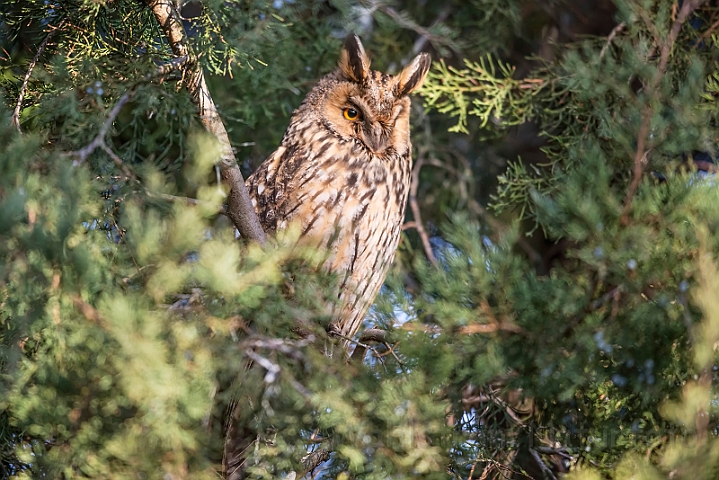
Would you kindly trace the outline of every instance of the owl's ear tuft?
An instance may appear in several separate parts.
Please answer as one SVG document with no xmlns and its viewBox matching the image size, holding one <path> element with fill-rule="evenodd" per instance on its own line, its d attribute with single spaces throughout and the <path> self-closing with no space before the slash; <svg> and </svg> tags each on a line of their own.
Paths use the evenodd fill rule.
<svg viewBox="0 0 719 480">
<path fill-rule="evenodd" d="M 357 82 L 364 82 L 369 73 L 370 65 L 370 61 L 359 38 L 353 34 L 346 39 L 340 55 L 339 66 L 341 70 L 348 79 Z"/>
<path fill-rule="evenodd" d="M 410 62 L 400 73 L 397 77 L 396 94 L 399 97 L 407 95 L 421 86 L 431 65 L 431 59 L 428 53 L 421 53 Z"/>
</svg>

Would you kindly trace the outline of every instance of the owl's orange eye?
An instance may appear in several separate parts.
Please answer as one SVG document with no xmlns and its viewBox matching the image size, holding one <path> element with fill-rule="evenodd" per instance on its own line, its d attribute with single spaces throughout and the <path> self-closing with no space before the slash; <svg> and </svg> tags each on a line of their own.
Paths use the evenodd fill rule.
<svg viewBox="0 0 719 480">
<path fill-rule="evenodd" d="M 344 118 L 350 121 L 354 121 L 358 120 L 360 115 L 358 111 L 356 109 L 352 108 L 346 108 L 343 110 L 343 114 Z"/>
</svg>

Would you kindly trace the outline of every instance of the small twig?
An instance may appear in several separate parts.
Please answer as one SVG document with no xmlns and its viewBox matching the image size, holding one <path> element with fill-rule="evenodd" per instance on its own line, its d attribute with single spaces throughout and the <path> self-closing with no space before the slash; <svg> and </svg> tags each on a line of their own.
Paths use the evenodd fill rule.
<svg viewBox="0 0 719 480">
<path fill-rule="evenodd" d="M 469 206 L 481 217 L 496 231 L 500 233 L 506 231 L 509 227 L 503 224 L 493 216 L 488 213 L 485 208 L 474 199 L 470 199 Z M 518 236 L 516 240 L 517 245 L 526 253 L 531 261 L 538 265 L 544 261 L 542 257 L 529 243 L 523 236 Z"/>
<path fill-rule="evenodd" d="M 302 462 L 307 472 L 312 472 L 316 468 L 322 463 L 326 461 L 330 458 L 331 451 L 327 449 L 319 449 L 315 451 L 310 453 L 303 458 Z"/>
<path fill-rule="evenodd" d="M 216 136 L 221 148 L 220 158 L 218 162 L 224 182 L 229 188 L 228 197 L 228 215 L 244 239 L 256 241 L 262 245 L 267 243 L 266 237 L 253 206 L 242 175 L 239 168 L 226 130 L 205 80 L 203 71 L 191 51 L 179 12 L 172 0 L 144 0 L 153 12 L 159 23 L 175 56 L 179 58 L 185 57 L 191 59 L 184 63 L 185 70 L 184 83 L 193 101 L 198 109 L 200 118 L 207 131 Z"/>
<path fill-rule="evenodd" d="M 712 34 L 717 27 L 719 27 L 719 20 L 717 20 L 698 38 L 694 45 L 695 49 L 699 47 L 705 39 L 706 40 Z"/>
<path fill-rule="evenodd" d="M 647 163 L 648 151 L 646 145 L 648 138 L 652 113 L 651 102 L 666 71 L 671 51 L 682 27 L 688 16 L 706 0 L 685 0 L 676 18 L 673 23 L 667 39 L 661 44 L 660 57 L 657 71 L 652 80 L 647 90 L 648 95 L 647 104 L 643 109 L 641 122 L 637 139 L 637 146 L 633 161 L 632 179 L 628 188 L 620 221 L 624 226 L 629 222 L 629 212 L 634 197 L 641 181 L 644 169 Z"/>
<path fill-rule="evenodd" d="M 446 20 L 449 15 L 451 11 L 451 7 L 448 3 L 440 12 L 430 26 L 430 28 L 434 28 L 442 22 Z M 414 55 L 419 54 L 424 48 L 424 47 L 429 40 L 428 36 L 422 33 L 419 38 L 415 42 L 412 50 Z"/>
<path fill-rule="evenodd" d="M 315 340 L 314 334 L 307 337 L 296 341 L 282 338 L 258 337 L 249 338 L 241 342 L 238 346 L 242 349 L 253 348 L 259 348 L 278 351 L 295 359 L 302 359 L 303 357 L 300 350 L 312 344 Z"/>
<path fill-rule="evenodd" d="M 146 192 L 147 196 L 151 197 L 158 198 L 172 202 L 183 202 L 188 205 L 195 206 L 204 206 L 211 207 L 216 210 L 219 214 L 227 216 L 227 209 L 225 205 L 216 204 L 189 197 L 184 197 L 167 194 L 158 194 L 150 192 Z"/>
<path fill-rule="evenodd" d="M 343 335 L 339 333 L 334 333 L 331 335 L 335 336 L 355 345 L 355 349 L 350 357 L 350 360 L 357 360 L 361 361 L 363 359 L 366 352 L 368 350 L 372 351 L 378 358 L 382 358 L 378 351 L 373 347 L 365 343 Z"/>
<path fill-rule="evenodd" d="M 412 172 L 409 196 L 409 202 L 414 218 L 414 227 L 419 235 L 426 255 L 429 261 L 437 268 L 438 263 L 433 253 L 431 245 L 427 234 L 422 223 L 419 206 L 416 198 L 419 182 L 419 174 L 424 162 L 423 158 L 418 158 Z"/>
<path fill-rule="evenodd" d="M 420 25 L 415 22 L 402 17 L 394 8 L 384 5 L 378 5 L 376 8 L 391 18 L 400 26 L 407 29 L 412 30 L 427 40 L 438 45 L 446 45 L 454 50 L 451 40 L 431 33 L 428 29 Z M 433 26 L 442 21 L 442 12 Z M 450 13 L 447 10 L 447 15 Z"/>
<path fill-rule="evenodd" d="M 425 164 L 446 170 L 460 181 L 460 190 L 463 194 L 462 197 L 467 200 L 470 207 L 476 214 L 484 219 L 495 232 L 500 233 L 505 231 L 509 228 L 487 212 L 485 208 L 472 198 L 468 197 L 464 187 L 463 176 L 458 169 L 450 165 L 439 160 L 430 158 L 424 160 Z M 542 257 L 527 241 L 523 236 L 518 236 L 516 240 L 517 245 L 524 250 L 532 262 L 538 265 L 544 261 Z M 403 224 L 403 230 L 412 228 L 416 228 L 417 222 L 411 221 Z M 467 161 L 462 155 L 458 155 L 457 152 L 452 152 L 462 161 Z M 467 170 L 470 170 L 467 165 Z"/>
<path fill-rule="evenodd" d="M 264 378 L 265 383 L 269 384 L 274 383 L 277 379 L 282 369 L 276 364 L 272 362 L 268 359 L 260 355 L 255 353 L 252 349 L 245 349 L 244 353 L 251 359 L 267 371 Z"/>
<path fill-rule="evenodd" d="M 106 136 L 110 128 L 116 119 L 124 105 L 132 98 L 135 93 L 131 90 L 122 95 L 110 112 L 95 138 L 86 146 L 78 150 L 69 153 L 69 155 L 76 157 L 76 164 L 83 164 L 91 154 L 98 148 L 106 152 L 112 159 L 116 165 L 122 169 L 126 176 L 131 177 L 135 177 L 132 173 L 120 158 L 106 145 Z"/>
<path fill-rule="evenodd" d="M 623 285 L 619 285 L 604 294 L 598 299 L 592 302 L 589 307 L 589 313 L 597 310 L 606 303 L 610 300 L 614 299 L 617 295 L 621 293 L 623 289 Z"/>
<path fill-rule="evenodd" d="M 11 122 L 17 129 L 19 133 L 22 133 L 20 125 L 19 116 L 25 94 L 26 94 L 29 80 L 36 65 L 47 46 L 49 41 L 54 35 L 64 24 L 66 20 L 62 20 L 57 27 L 50 27 L 52 28 L 38 49 L 35 56 L 30 63 L 22 85 L 20 91 L 16 106 L 11 117 Z"/>
<path fill-rule="evenodd" d="M 112 125 L 117 118 L 123 107 L 131 100 L 135 93 L 134 89 L 137 85 L 133 85 L 130 89 L 123 94 L 111 110 L 97 135 L 91 143 L 80 149 L 69 154 L 75 157 L 78 164 L 84 163 L 91 154 L 98 148 L 106 152 L 117 166 L 122 169 L 127 177 L 135 177 L 122 160 L 107 144 L 106 137 Z M 187 56 L 174 59 L 166 64 L 159 66 L 157 70 L 146 75 L 143 80 L 149 81 L 159 77 L 163 77 L 173 71 L 182 68 L 187 62 Z"/>
<path fill-rule="evenodd" d="M 626 26 L 625 22 L 621 22 L 621 23 L 614 27 L 610 33 L 607 37 L 606 43 L 600 52 L 599 59 L 602 59 L 604 56 L 611 43 L 618 33 L 619 34 Z"/>
<path fill-rule="evenodd" d="M 414 221 L 407 221 L 409 222 L 405 222 L 402 226 L 402 230 L 407 230 L 416 228 L 416 222 Z"/>
<path fill-rule="evenodd" d="M 512 333 L 522 334 L 525 331 L 520 327 L 508 322 L 501 322 L 503 323 L 479 324 L 473 324 L 461 327 L 451 332 L 461 335 L 465 335 L 493 333 L 500 331 L 506 331 Z M 407 322 L 401 326 L 401 329 L 411 331 L 421 331 L 432 334 L 442 334 L 444 331 L 441 327 L 428 325 L 420 325 L 413 322 Z"/>
<path fill-rule="evenodd" d="M 97 324 L 103 328 L 107 328 L 107 324 L 98 310 L 91 305 L 85 301 L 78 295 L 72 295 L 70 298 L 73 303 L 75 307 L 79 309 L 81 314 L 88 320 L 93 323 Z"/>
</svg>

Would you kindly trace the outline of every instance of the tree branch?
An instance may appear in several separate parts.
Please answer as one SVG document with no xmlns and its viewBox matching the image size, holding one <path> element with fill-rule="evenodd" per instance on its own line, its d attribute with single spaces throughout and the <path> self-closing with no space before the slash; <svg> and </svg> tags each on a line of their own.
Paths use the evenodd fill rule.
<svg viewBox="0 0 719 480">
<path fill-rule="evenodd" d="M 116 119 L 124 105 L 132 98 L 135 93 L 131 90 L 121 96 L 108 115 L 100 130 L 92 142 L 80 149 L 69 153 L 75 157 L 78 164 L 84 163 L 87 159 L 97 148 L 101 148 L 111 157 L 116 165 L 122 169 L 126 176 L 133 177 L 132 173 L 120 158 L 106 144 L 105 138 L 110 128 Z"/>
<path fill-rule="evenodd" d="M 625 200 L 622 214 L 620 218 L 622 224 L 626 226 L 633 199 L 640 184 L 644 169 L 647 163 L 648 151 L 646 147 L 649 132 L 652 113 L 651 103 L 655 96 L 657 88 L 666 71 L 670 54 L 682 26 L 690 14 L 697 8 L 703 4 L 705 0 L 685 0 L 676 18 L 673 23 L 667 39 L 662 43 L 658 68 L 647 90 L 647 104 L 643 109 L 641 122 L 638 134 L 636 151 L 634 155 L 632 177 Z"/>
<path fill-rule="evenodd" d="M 431 245 L 427 234 L 422 223 L 420 211 L 416 196 L 417 194 L 419 182 L 419 173 L 425 161 L 419 157 L 412 171 L 409 199 L 410 207 L 412 211 L 414 219 L 414 227 L 419 235 L 426 255 L 433 266 L 437 267 L 438 263 L 433 253 Z"/>
<path fill-rule="evenodd" d="M 20 126 L 19 116 L 23 100 L 27 90 L 28 84 L 35 66 L 46 48 L 49 41 L 62 26 L 66 20 L 62 20 L 57 27 L 50 27 L 51 29 L 37 51 L 36 54 L 30 63 L 23 82 L 19 95 L 16 106 L 11 117 L 11 122 L 17 129 L 19 133 L 22 133 Z"/>
<path fill-rule="evenodd" d="M 232 149 L 228 135 L 208 88 L 202 69 L 191 52 L 179 13 L 171 0 L 144 0 L 155 15 L 175 56 L 190 58 L 185 67 L 185 85 L 193 101 L 197 105 L 201 120 L 207 131 L 214 135 L 220 143 L 221 151 L 219 164 L 222 178 L 229 189 L 228 198 L 228 215 L 243 237 L 265 245 L 266 237 L 256 214 Z"/>
</svg>

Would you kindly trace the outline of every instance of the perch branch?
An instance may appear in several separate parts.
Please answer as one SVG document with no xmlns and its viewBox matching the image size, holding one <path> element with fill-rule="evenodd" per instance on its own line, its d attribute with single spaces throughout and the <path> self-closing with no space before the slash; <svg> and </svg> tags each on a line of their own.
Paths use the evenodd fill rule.
<svg viewBox="0 0 719 480">
<path fill-rule="evenodd" d="M 658 68 L 647 89 L 648 97 L 647 105 L 643 109 L 640 127 L 638 132 L 637 147 L 634 155 L 632 177 L 627 193 L 621 218 L 621 224 L 627 225 L 629 218 L 629 212 L 634 197 L 641 181 L 644 169 L 647 163 L 648 154 L 647 143 L 652 113 L 651 102 L 666 71 L 669 58 L 674 44 L 685 21 L 694 10 L 703 4 L 705 0 L 685 0 L 676 18 L 673 23 L 667 39 L 662 43 Z"/>
<path fill-rule="evenodd" d="M 144 0 L 155 15 L 176 57 L 186 57 L 190 59 L 186 66 L 185 85 L 193 101 L 198 108 L 201 120 L 207 131 L 216 137 L 221 147 L 219 164 L 222 178 L 229 189 L 228 198 L 228 215 L 243 237 L 265 245 L 266 237 L 256 214 L 232 149 L 227 132 L 210 93 L 202 69 L 191 52 L 179 13 L 172 0 Z"/>
<path fill-rule="evenodd" d="M 64 20 L 56 27 L 50 27 L 52 28 L 38 49 L 35 56 L 30 63 L 23 82 L 15 108 L 11 117 L 11 122 L 17 129 L 19 133 L 22 133 L 20 125 L 19 116 L 23 100 L 27 90 L 28 84 L 35 66 L 46 48 L 49 41 L 62 26 L 64 24 Z"/>
</svg>

